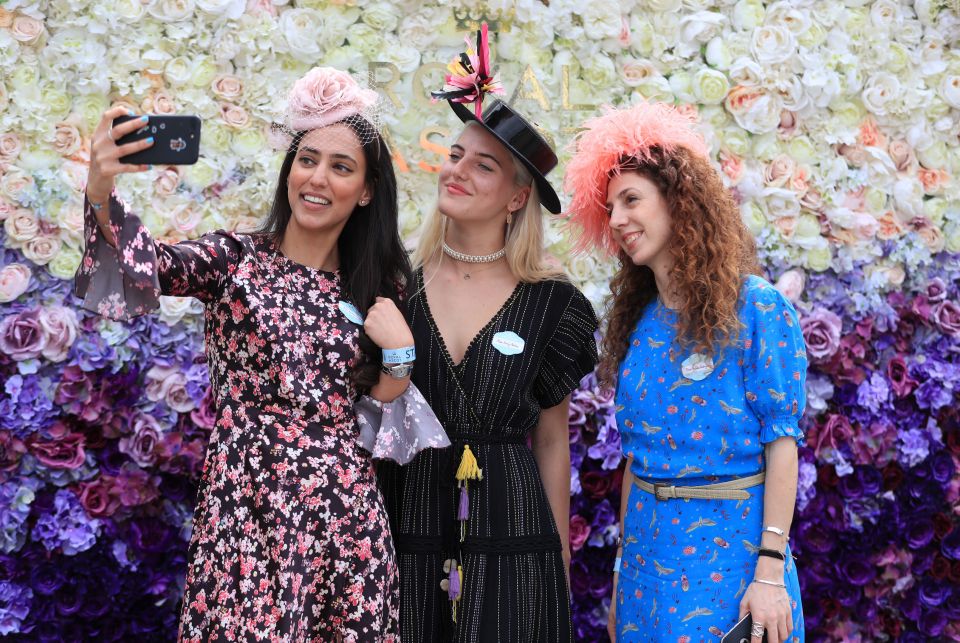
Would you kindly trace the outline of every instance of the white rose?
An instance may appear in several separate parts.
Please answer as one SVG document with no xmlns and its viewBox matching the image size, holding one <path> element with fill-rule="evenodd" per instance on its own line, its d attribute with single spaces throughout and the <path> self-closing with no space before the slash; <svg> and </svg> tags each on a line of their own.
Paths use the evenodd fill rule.
<svg viewBox="0 0 960 643">
<path fill-rule="evenodd" d="M 830 268 L 832 261 L 831 251 L 829 245 L 824 242 L 823 244 L 811 249 L 807 250 L 804 256 L 807 267 L 814 271 L 821 272 L 825 271 Z"/>
<path fill-rule="evenodd" d="M 23 246 L 22 251 L 25 257 L 38 265 L 45 265 L 51 261 L 60 250 L 62 243 L 58 235 L 53 235 L 41 234 L 25 242 Z"/>
<path fill-rule="evenodd" d="M 599 53 L 591 57 L 585 66 L 582 77 L 588 83 L 595 89 L 599 90 L 608 88 L 614 83 L 617 76 L 615 67 L 613 62 L 609 56 L 603 53 Z"/>
<path fill-rule="evenodd" d="M 710 105 L 722 103 L 726 96 L 729 89 L 729 83 L 726 76 L 722 72 L 712 69 L 704 67 L 699 70 L 694 76 L 692 82 L 692 87 L 693 93 L 699 103 Z"/>
<path fill-rule="evenodd" d="M 26 291 L 31 279 L 32 273 L 29 267 L 23 264 L 17 263 L 11 263 L 0 269 L 0 303 L 8 303 L 15 300 Z"/>
<path fill-rule="evenodd" d="M 644 5 L 649 10 L 655 13 L 667 13 L 679 10 L 683 4 L 682 0 L 644 0 L 640 4 Z"/>
<path fill-rule="evenodd" d="M 242 16 L 247 4 L 246 0 L 197 0 L 197 6 L 204 12 L 217 16 L 222 16 L 230 20 L 236 20 Z"/>
<path fill-rule="evenodd" d="M 194 11 L 195 5 L 193 0 L 154 0 L 147 8 L 148 13 L 163 22 L 174 22 L 190 19 Z"/>
<path fill-rule="evenodd" d="M 191 297 L 183 297 L 161 296 L 159 299 L 159 318 L 169 325 L 173 325 L 181 321 L 184 316 L 188 315 L 197 314 L 198 310 L 195 304 L 199 304 L 198 300 Z M 202 306 L 199 311 L 202 312 Z"/>
<path fill-rule="evenodd" d="M 916 150 L 916 155 L 920 163 L 926 168 L 935 169 L 944 168 L 948 163 L 948 152 L 946 144 L 942 141 L 934 141 L 931 144 Z"/>
<path fill-rule="evenodd" d="M 163 68 L 163 76 L 172 86 L 179 87 L 188 83 L 193 72 L 193 63 L 185 56 L 178 56 L 175 58 L 171 58 Z"/>
<path fill-rule="evenodd" d="M 759 87 L 743 86 L 736 86 L 726 96 L 725 106 L 740 126 L 752 133 L 759 134 L 775 131 L 780 123 L 780 115 L 782 107 L 778 96 L 774 95 Z"/>
<path fill-rule="evenodd" d="M 420 65 L 421 61 L 421 53 L 416 48 L 402 45 L 398 45 L 389 48 L 384 54 L 384 60 L 395 64 L 400 71 L 405 74 L 409 74 L 415 72 Z"/>
<path fill-rule="evenodd" d="M 739 30 L 750 30 L 762 24 L 764 19 L 765 11 L 763 4 L 761 0 L 739 0 L 734 7 L 732 15 L 733 25 Z"/>
<path fill-rule="evenodd" d="M 902 22 L 902 16 L 898 4 L 890 0 L 876 0 L 871 7 L 870 12 L 870 19 L 873 26 L 884 33 L 888 33 L 892 30 L 897 30 Z"/>
<path fill-rule="evenodd" d="M 795 192 L 786 189 L 778 188 L 764 188 L 761 193 L 764 197 L 763 204 L 767 215 L 770 220 L 786 218 L 795 218 L 800 214 L 801 208 L 799 201 Z"/>
<path fill-rule="evenodd" d="M 938 88 L 938 93 L 945 102 L 953 108 L 960 109 L 960 74 L 948 74 L 943 76 Z"/>
<path fill-rule="evenodd" d="M 886 115 L 893 106 L 901 93 L 901 84 L 895 76 L 886 72 L 878 72 L 870 77 L 861 95 L 864 106 L 872 113 L 878 115 Z"/>
<path fill-rule="evenodd" d="M 283 12 L 280 17 L 279 28 L 287 43 L 289 55 L 300 61 L 310 63 L 320 57 L 322 40 L 319 36 L 325 29 L 322 15 L 314 9 L 302 8 L 293 8 Z"/>
<path fill-rule="evenodd" d="M 249 158 L 262 153 L 267 147 L 266 139 L 261 128 L 251 127 L 236 132 L 230 138 L 230 150 L 241 158 Z"/>
<path fill-rule="evenodd" d="M 805 284 L 805 274 L 802 270 L 796 269 L 791 269 L 782 274 L 774 285 L 776 289 L 782 293 L 786 298 L 795 303 L 799 300 L 803 292 Z"/>
<path fill-rule="evenodd" d="M 620 32 L 622 24 L 619 12 L 611 9 L 607 3 L 593 2 L 586 3 L 581 12 L 584 31 L 587 36 L 593 40 L 604 40 L 610 38 L 617 38 Z"/>
<path fill-rule="evenodd" d="M 897 214 L 902 221 L 907 221 L 914 217 L 923 215 L 923 205 L 924 195 L 922 187 L 919 182 L 912 178 L 899 178 L 894 185 L 893 192 L 893 196 Z"/>
<path fill-rule="evenodd" d="M 627 59 L 622 62 L 621 71 L 621 77 L 624 83 L 630 87 L 638 87 L 649 79 L 660 76 L 660 72 L 650 61 L 644 60 Z"/>
<path fill-rule="evenodd" d="M 796 41 L 792 33 L 784 27 L 776 26 L 764 26 L 755 30 L 751 40 L 751 51 L 758 62 L 764 66 L 782 63 L 794 56 L 796 48 Z"/>
<path fill-rule="evenodd" d="M 37 217 L 32 210 L 24 208 L 19 208 L 9 215 L 4 222 L 4 226 L 8 239 L 8 244 L 14 247 L 18 247 L 37 236 L 39 229 L 39 222 Z M 9 244 L 10 240 L 16 244 Z"/>
<path fill-rule="evenodd" d="M 385 2 L 376 2 L 364 5 L 361 15 L 362 21 L 374 29 L 381 32 L 386 33 L 395 32 L 399 21 L 399 17 L 397 7 Z"/>
<path fill-rule="evenodd" d="M 699 44 L 706 43 L 719 34 L 723 25 L 727 20 L 726 15 L 710 11 L 700 11 L 681 18 L 680 23 L 681 32 L 680 37 L 682 42 L 686 44 L 696 43 L 699 50 Z M 603 6 L 600 2 L 595 6 Z"/>
<path fill-rule="evenodd" d="M 741 204 L 741 217 L 747 227 L 754 236 L 759 236 L 767 226 L 767 219 L 760 207 L 754 201 L 748 201 Z"/>
<path fill-rule="evenodd" d="M 719 36 L 712 39 L 707 45 L 705 51 L 705 59 L 709 65 L 717 69 L 726 70 L 732 65 L 732 57 L 723 37 Z"/>
<path fill-rule="evenodd" d="M 815 106 L 822 109 L 828 106 L 841 92 L 841 85 L 839 75 L 823 66 L 809 67 L 804 70 L 801 80 L 807 94 L 813 102 Z"/>
<path fill-rule="evenodd" d="M 75 276 L 77 270 L 81 262 L 82 257 L 81 253 L 76 247 L 69 245 L 64 245 L 60 251 L 46 267 L 49 273 L 58 278 L 64 280 L 72 280 Z"/>
<path fill-rule="evenodd" d="M 0 112 L 4 112 L 9 104 L 9 99 L 7 90 L 5 85 L 0 79 Z M 0 46 L 2 46 L 1 42 Z M 0 65 L 2 65 L 1 61 Z"/>
<path fill-rule="evenodd" d="M 760 65 L 748 57 L 738 57 L 731 65 L 728 74 L 730 81 L 736 85 L 761 85 L 764 81 L 764 72 Z"/>
</svg>

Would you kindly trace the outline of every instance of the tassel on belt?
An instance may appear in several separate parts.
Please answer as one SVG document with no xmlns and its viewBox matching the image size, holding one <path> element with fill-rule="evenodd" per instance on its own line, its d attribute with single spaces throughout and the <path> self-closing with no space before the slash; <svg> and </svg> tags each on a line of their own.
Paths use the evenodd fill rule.
<svg viewBox="0 0 960 643">
<path fill-rule="evenodd" d="M 744 500 L 749 499 L 752 495 L 745 490 L 764 483 L 766 473 L 762 471 L 757 474 L 724 482 L 705 485 L 687 486 L 678 486 L 665 483 L 651 483 L 636 477 L 633 478 L 633 483 L 640 489 L 654 496 L 659 501 L 665 501 L 671 499 L 701 499 Z"/>
</svg>

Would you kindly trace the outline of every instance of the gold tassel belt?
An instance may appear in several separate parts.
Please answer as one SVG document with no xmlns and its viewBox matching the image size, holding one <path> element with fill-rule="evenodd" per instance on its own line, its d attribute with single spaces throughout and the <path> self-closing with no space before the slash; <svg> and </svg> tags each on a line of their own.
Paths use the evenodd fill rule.
<svg viewBox="0 0 960 643">
<path fill-rule="evenodd" d="M 749 499 L 752 495 L 745 490 L 763 484 L 765 477 L 765 471 L 751 476 L 708 485 L 688 486 L 677 486 L 666 483 L 651 483 L 636 477 L 633 478 L 633 483 L 640 489 L 655 496 L 658 501 L 673 499 L 703 499 L 744 500 Z"/>
</svg>

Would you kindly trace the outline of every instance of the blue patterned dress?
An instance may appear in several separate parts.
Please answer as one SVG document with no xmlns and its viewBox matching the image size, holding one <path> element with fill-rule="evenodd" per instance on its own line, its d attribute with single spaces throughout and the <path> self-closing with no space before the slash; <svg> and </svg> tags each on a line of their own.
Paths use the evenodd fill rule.
<svg viewBox="0 0 960 643">
<path fill-rule="evenodd" d="M 713 369 L 691 370 L 690 351 L 680 352 L 675 341 L 676 313 L 654 302 L 642 314 L 620 369 L 616 401 L 624 454 L 633 457 L 632 473 L 646 481 L 690 485 L 708 484 L 756 474 L 764 468 L 763 445 L 785 436 L 803 439 L 798 425 L 805 403 L 806 352 L 795 309 L 778 291 L 760 277 L 749 276 L 741 291 L 739 317 L 743 325 L 738 342 L 714 358 Z M 632 485 L 624 524 L 624 544 L 617 596 L 617 640 L 683 643 L 714 641 L 737 622 L 740 601 L 754 573 L 762 526 L 764 485 L 752 487 L 749 500 L 659 500 Z M 805 640 L 797 570 L 788 554 L 784 575 L 793 606 L 793 641 Z"/>
</svg>

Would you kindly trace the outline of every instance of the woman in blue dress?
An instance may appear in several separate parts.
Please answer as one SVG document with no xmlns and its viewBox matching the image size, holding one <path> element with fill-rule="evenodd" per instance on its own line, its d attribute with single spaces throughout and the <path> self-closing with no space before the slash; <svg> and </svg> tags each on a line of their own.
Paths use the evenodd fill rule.
<svg viewBox="0 0 960 643">
<path fill-rule="evenodd" d="M 572 222 L 581 229 L 580 248 L 603 248 L 620 258 L 620 267 L 611 284 L 612 298 L 600 367 L 601 380 L 616 386 L 617 418 L 627 463 L 621 503 L 622 548 L 618 554 L 609 628 L 614 641 L 715 642 L 749 612 L 751 643 L 804 640 L 804 630 L 799 585 L 788 542 L 797 486 L 797 444 L 803 437 L 797 423 L 803 412 L 806 353 L 795 310 L 777 290 L 759 276 L 755 247 L 741 221 L 738 208 L 711 165 L 704 140 L 695 132 L 693 118 L 667 105 L 639 104 L 624 110 L 612 110 L 586 123 L 566 175 L 565 188 L 573 193 Z"/>
</svg>

